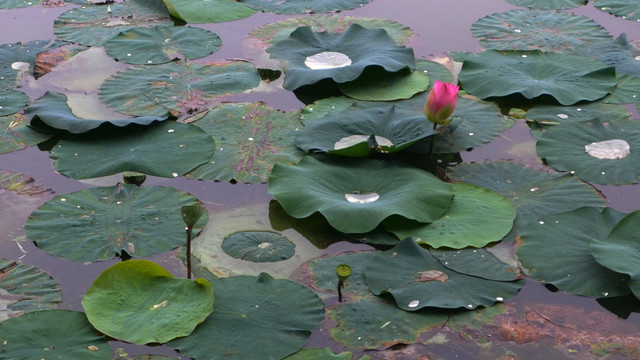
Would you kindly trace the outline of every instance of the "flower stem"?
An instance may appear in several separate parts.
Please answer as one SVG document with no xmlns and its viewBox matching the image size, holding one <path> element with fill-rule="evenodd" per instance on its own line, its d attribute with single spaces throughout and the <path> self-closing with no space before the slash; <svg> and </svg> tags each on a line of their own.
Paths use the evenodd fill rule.
<svg viewBox="0 0 640 360">
<path fill-rule="evenodd" d="M 192 226 L 187 226 L 186 230 L 187 238 L 186 250 L 187 270 L 187 278 L 190 279 L 192 278 L 191 273 L 192 275 L 191 256 L 191 242 Z"/>
</svg>

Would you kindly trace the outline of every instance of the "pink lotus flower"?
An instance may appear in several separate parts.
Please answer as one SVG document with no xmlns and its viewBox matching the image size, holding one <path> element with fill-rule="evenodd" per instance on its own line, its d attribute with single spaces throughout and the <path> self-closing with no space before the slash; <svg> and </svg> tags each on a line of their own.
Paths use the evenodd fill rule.
<svg viewBox="0 0 640 360">
<path fill-rule="evenodd" d="M 457 101 L 459 87 L 448 83 L 444 83 L 437 79 L 428 97 L 425 105 L 424 112 L 427 117 L 434 125 L 445 125 L 451 122 L 452 119 L 450 117 L 455 108 Z"/>
</svg>

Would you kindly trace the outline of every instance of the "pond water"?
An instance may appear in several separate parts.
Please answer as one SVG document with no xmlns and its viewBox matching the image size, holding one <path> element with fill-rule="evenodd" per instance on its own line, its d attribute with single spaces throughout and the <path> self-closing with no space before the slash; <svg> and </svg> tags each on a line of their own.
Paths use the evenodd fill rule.
<svg viewBox="0 0 640 360">
<path fill-rule="evenodd" d="M 637 301 L 627 299 L 622 305 L 607 305 L 608 310 L 594 299 L 552 291 L 532 280 L 528 280 L 523 289 L 508 301 L 510 320 L 493 326 L 444 331 L 448 341 L 442 341 L 437 329 L 424 334 L 416 344 L 377 351 L 345 347 L 333 341 L 326 330 L 331 324 L 326 322 L 311 335 L 306 347 L 331 347 L 335 352 L 347 350 L 377 358 L 416 359 L 577 359 L 598 358 L 594 354 L 610 354 L 609 359 L 633 358 L 640 355 L 640 307 Z M 40 251 L 31 241 L 15 242 L 15 238 L 25 237 L 24 223 L 31 212 L 55 196 L 99 185 L 112 185 L 114 178 L 85 181 L 73 180 L 54 171 L 48 152 L 31 147 L 26 149 L 0 155 L 0 168 L 21 173 L 34 179 L 37 186 L 52 190 L 36 196 L 22 196 L 0 189 L 0 207 L 17 209 L 7 218 L 0 220 L 0 258 L 15 259 L 48 272 L 60 283 L 63 297 L 60 308 L 82 310 L 81 298 L 100 272 L 117 262 L 117 259 L 87 264 L 60 259 Z M 415 32 L 406 45 L 413 48 L 417 58 L 444 57 L 448 51 L 479 51 L 480 43 L 471 35 L 470 26 L 485 15 L 521 8 L 501 0 L 374 0 L 358 9 L 342 11 L 341 15 L 384 18 L 406 25 Z M 256 204 L 265 204 L 273 199 L 267 192 L 267 184 L 235 184 L 192 180 L 184 178 L 172 179 L 148 177 L 145 185 L 171 186 L 189 192 L 204 202 L 210 214 Z M 464 162 L 491 160 L 508 160 L 542 170 L 555 171 L 542 163 L 536 153 L 534 138 L 524 120 L 520 120 L 490 143 L 462 154 Z M 53 39 L 52 24 L 58 15 L 78 5 L 68 4 L 62 7 L 0 10 L 0 43 Z M 292 16 L 257 13 L 247 18 L 226 23 L 193 25 L 213 31 L 221 37 L 223 44 L 219 51 L 197 62 L 218 59 L 241 59 L 256 60 L 255 50 L 247 46 L 246 38 L 253 29 Z M 640 42 L 640 23 L 615 17 L 588 4 L 567 11 L 590 17 L 607 29 L 615 37 L 624 32 L 631 42 Z M 607 199 L 609 207 L 628 213 L 640 209 L 640 185 L 594 185 Z M 292 92 L 273 88 L 269 91 L 228 96 L 228 101 L 264 101 L 272 107 L 283 110 L 296 110 L 305 106 Z M 182 277 L 186 270 L 173 252 L 150 258 Z M 113 348 L 124 347 L 129 354 L 160 353 L 178 357 L 177 353 L 167 347 L 150 348 L 114 342 Z M 350 250 L 369 249 L 368 245 L 340 242 L 320 251 L 327 254 Z M 47 88 L 46 81 L 23 89 L 33 100 L 43 95 Z M 614 313 L 619 306 L 631 307 L 632 311 L 625 320 Z M 114 73 L 127 65 L 112 62 L 107 64 Z M 628 106 L 633 118 L 639 118 L 634 106 Z M 328 305 L 337 300 L 327 299 Z"/>
</svg>

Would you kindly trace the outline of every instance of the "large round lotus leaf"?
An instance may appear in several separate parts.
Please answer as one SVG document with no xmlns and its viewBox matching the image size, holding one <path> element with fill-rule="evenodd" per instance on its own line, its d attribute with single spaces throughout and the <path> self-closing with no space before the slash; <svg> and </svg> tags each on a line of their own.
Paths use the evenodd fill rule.
<svg viewBox="0 0 640 360">
<path fill-rule="evenodd" d="M 269 192 L 278 200 L 289 215 L 298 218 L 306 217 L 317 211 L 321 213 L 335 229 L 347 233 L 363 233 L 373 230 L 386 218 L 392 215 L 397 215 L 423 222 L 430 222 L 440 217 L 449 206 L 452 196 L 452 188 L 450 184 L 443 182 L 428 172 L 399 163 L 389 163 L 368 159 L 329 159 L 321 161 L 307 155 L 295 166 L 276 164 L 269 179 Z"/>
<path fill-rule="evenodd" d="M 67 310 L 43 310 L 25 314 L 0 323 L 0 342 L 2 346 L 0 353 L 0 359 L 7 360 L 45 359 L 50 360 L 108 360 L 112 358 L 112 350 L 104 336 L 98 334 L 88 321 L 84 313 Z"/>
<path fill-rule="evenodd" d="M 389 101 L 401 99 L 407 99 L 420 92 L 424 91 L 429 87 L 430 83 L 429 77 L 422 72 L 416 71 L 411 72 L 405 71 L 401 71 L 394 73 L 387 72 L 383 69 L 379 67 L 370 67 L 363 72 L 362 75 L 355 80 L 350 82 L 339 84 L 339 88 L 342 93 L 350 97 L 361 100 L 372 101 Z"/>
<path fill-rule="evenodd" d="M 222 250 L 227 254 L 238 259 L 260 263 L 265 262 L 275 262 L 290 259 L 295 253 L 295 245 L 285 237 L 277 233 L 266 231 L 248 231 L 246 232 L 241 232 L 229 235 L 224 240 L 222 244 Z"/>
<path fill-rule="evenodd" d="M 576 123 L 569 123 L 550 128 L 537 140 L 537 154 L 542 158 L 552 167 L 560 171 L 570 171 L 583 180 L 591 183 L 606 184 L 629 184 L 638 182 L 640 178 L 640 126 L 636 120 L 603 121 L 598 120 Z"/>
<path fill-rule="evenodd" d="M 614 68 L 601 62 L 584 57 L 566 54 L 552 53 L 545 53 L 538 51 L 511 51 L 507 52 L 489 51 L 471 54 L 465 58 L 459 77 L 464 89 L 473 95 L 483 98 L 496 97 L 502 97 L 514 94 L 520 94 L 528 99 L 534 99 L 543 95 L 551 96 L 563 105 L 571 105 L 583 100 L 596 100 L 603 97 L 614 90 L 617 82 Z"/>
<path fill-rule="evenodd" d="M 0 258 L 0 322 L 13 317 L 19 316 L 27 312 L 38 310 L 43 310 L 56 308 L 61 300 L 61 292 L 57 282 L 48 274 L 39 270 L 35 267 L 21 264 L 11 260 Z"/>
<path fill-rule="evenodd" d="M 615 121 L 628 119 L 631 115 L 625 107 L 620 105 L 606 104 L 598 102 L 568 106 L 552 105 L 537 105 L 527 111 L 526 116 L 527 120 L 535 121 L 537 125 L 545 129 L 549 126 L 559 125 L 571 122 L 583 122 L 593 120 Z M 540 136 L 540 133 L 533 133 Z"/>
<path fill-rule="evenodd" d="M 251 63 L 239 61 L 224 61 L 215 63 L 197 64 L 181 61 L 154 66 L 134 66 L 119 72 L 102 84 L 99 93 L 101 100 L 107 105 L 121 112 L 134 115 L 158 115 L 165 114 L 169 110 L 182 113 L 198 112 L 206 109 L 215 96 L 243 92 L 258 85 L 260 81 L 259 73 Z"/>
<path fill-rule="evenodd" d="M 226 359 L 280 359 L 297 351 L 305 344 L 310 333 L 324 319 L 324 306 L 321 300 L 310 290 L 301 285 L 285 279 L 275 279 L 264 272 L 257 277 L 242 276 L 221 279 L 213 281 L 216 294 L 216 309 L 190 336 L 171 341 L 168 345 L 186 356 L 201 360 Z"/>
<path fill-rule="evenodd" d="M 601 209 L 588 207 L 584 207 L 569 212 L 553 214 L 542 217 L 538 222 L 533 222 L 521 231 L 520 236 L 521 244 L 517 250 L 517 258 L 529 272 L 528 275 L 541 282 L 552 284 L 560 290 L 580 295 L 593 297 L 620 296 L 629 293 L 628 276 L 613 271 L 597 263 L 591 252 L 591 244 L 596 241 L 604 241 L 611 230 L 625 215 L 609 208 Z M 625 260 L 617 257 L 616 261 L 621 263 Z"/>
<path fill-rule="evenodd" d="M 400 239 L 413 236 L 418 243 L 430 245 L 435 248 L 446 247 L 456 249 L 461 249 L 467 247 L 482 247 L 492 242 L 499 241 L 511 231 L 516 215 L 516 209 L 513 203 L 496 192 L 470 184 L 460 183 L 453 183 L 453 189 L 454 197 L 448 210 L 439 218 L 430 223 L 426 224 L 395 217 L 391 217 L 384 222 L 385 229 L 393 233 Z"/>
<path fill-rule="evenodd" d="M 584 5 L 589 1 L 587 0 L 506 0 L 510 3 L 515 5 L 533 8 L 544 9 L 565 9 L 572 8 Z"/>
<path fill-rule="evenodd" d="M 273 165 L 277 162 L 296 163 L 305 154 L 294 146 L 294 137 L 298 129 L 302 128 L 298 112 L 284 112 L 276 110 L 262 103 L 233 103 L 221 105 L 209 110 L 207 114 L 193 123 L 202 129 L 214 139 L 216 146 L 216 150 L 211 160 L 195 169 L 187 175 L 192 178 L 208 180 L 227 181 L 234 179 L 241 182 L 253 183 L 266 182 Z"/>
<path fill-rule="evenodd" d="M 106 260 L 113 258 L 116 253 L 125 252 L 134 257 L 139 257 L 162 253 L 184 244 L 186 240 L 186 236 L 180 210 L 181 206 L 199 204 L 198 200 L 189 194 L 171 187 L 158 187 L 145 188 L 130 184 L 119 184 L 114 187 L 101 187 L 91 188 L 59 196 L 49 201 L 33 212 L 25 225 L 28 237 L 35 242 L 40 249 L 52 255 L 78 261 Z M 197 228 L 201 228 L 207 221 L 204 216 Z"/>
<path fill-rule="evenodd" d="M 568 174 L 548 173 L 506 161 L 500 162 L 464 163 L 457 166 L 451 170 L 450 177 L 456 181 L 462 181 L 495 191 L 511 201 L 516 206 L 517 214 L 512 234 L 518 231 L 529 223 L 549 214 L 564 212 L 584 206 L 602 208 L 606 205 L 604 200 L 593 187 Z M 577 203 L 575 199 L 581 199 Z"/>
<path fill-rule="evenodd" d="M 365 5 L 371 0 L 325 0 L 321 1 L 307 0 L 238 0 L 239 2 L 247 5 L 257 10 L 281 14 L 297 14 L 320 13 L 353 9 Z"/>
<path fill-rule="evenodd" d="M 28 96 L 24 93 L 19 91 L 11 90 L 5 91 L 0 91 L 0 116 L 10 115 L 19 111 L 23 109 L 30 101 Z"/>
<path fill-rule="evenodd" d="M 266 49 L 272 58 L 286 60 L 285 78 L 283 87 L 291 91 L 303 86 L 314 84 L 324 79 L 331 79 L 338 83 L 345 83 L 357 79 L 367 67 L 378 66 L 389 72 L 396 72 L 407 68 L 412 71 L 415 67 L 415 57 L 412 49 L 397 45 L 384 29 L 367 29 L 357 24 L 352 24 L 342 33 L 334 33 L 324 32 L 314 33 L 310 26 L 299 27 L 287 38 Z"/>
<path fill-rule="evenodd" d="M 482 47 L 488 50 L 540 50 L 550 52 L 559 52 L 572 53 L 582 48 L 603 40 L 608 40 L 612 37 L 606 29 L 590 18 L 565 12 L 543 10 L 525 9 L 492 14 L 480 19 L 472 25 L 472 32 L 474 37 L 478 38 Z M 533 0 L 539 3 L 543 1 Z"/>
<path fill-rule="evenodd" d="M 12 89 L 21 83 L 20 77 L 26 74 L 32 74 L 35 63 L 35 58 L 38 52 L 42 51 L 48 44 L 49 40 L 37 40 L 24 43 L 0 44 L 0 91 L 3 91 Z M 59 44 L 55 43 L 48 48 L 51 48 Z"/>
<path fill-rule="evenodd" d="M 435 249 L 429 248 L 431 255 L 438 259 L 442 265 L 454 271 L 468 275 L 475 276 L 491 280 L 502 281 L 509 281 L 519 279 L 523 277 L 517 266 L 513 266 L 501 261 L 484 248 L 477 249 L 469 248 L 457 250 L 447 249 Z"/>
<path fill-rule="evenodd" d="M 133 0 L 125 2 L 96 5 L 88 4 L 84 6 L 66 11 L 55 20 L 53 27 L 54 34 L 60 39 L 79 44 L 90 46 L 100 46 L 119 33 L 138 26 L 166 25 L 168 26 L 173 24 L 168 11 L 162 2 L 154 0 Z"/>
<path fill-rule="evenodd" d="M 437 133 L 423 115 L 404 116 L 396 112 L 394 105 L 354 105 L 343 111 L 330 113 L 321 119 L 310 124 L 298 131 L 296 138 L 296 145 L 305 151 L 317 151 L 349 156 L 366 156 L 373 152 L 389 153 L 401 150 L 424 138 Z"/>
<path fill-rule="evenodd" d="M 640 76 L 640 62 L 635 59 L 640 55 L 640 49 L 628 42 L 626 34 L 622 33 L 619 37 L 612 41 L 606 41 L 593 44 L 592 46 L 578 49 L 580 54 L 592 57 L 605 63 L 616 67 L 617 73 L 623 73 L 635 76 Z"/>
<path fill-rule="evenodd" d="M 435 82 L 435 81 L 439 80 L 443 82 L 453 83 L 454 81 L 453 75 L 450 70 L 439 62 L 421 59 L 416 59 L 416 71 L 420 71 L 429 76 L 430 80 L 430 84 L 429 91 Z"/>
<path fill-rule="evenodd" d="M 594 0 L 594 6 L 599 9 L 620 17 L 630 20 L 640 20 L 640 5 L 637 1 L 633 0 Z"/>
<path fill-rule="evenodd" d="M 328 348 L 305 348 L 285 358 L 284 360 L 309 360 L 320 359 L 333 360 L 331 359 L 340 360 L 352 360 L 353 353 L 349 352 L 342 352 L 338 354 L 334 354 L 332 350 Z M 366 359 L 370 359 L 367 356 Z"/>
<path fill-rule="evenodd" d="M 190 23 L 214 23 L 231 21 L 241 19 L 253 15 L 256 11 L 236 1 L 230 0 L 210 0 L 204 1 L 182 0 L 163 0 L 172 16 Z"/>
<path fill-rule="evenodd" d="M 638 226 L 640 219 L 640 211 L 635 211 L 627 215 L 616 224 L 606 238 L 601 238 L 597 239 L 591 243 L 591 252 L 596 261 L 601 265 L 613 271 L 631 276 L 628 284 L 631 290 L 636 297 L 640 298 L 640 239 L 638 231 Z"/>
<path fill-rule="evenodd" d="M 104 44 L 105 51 L 116 60 L 131 64 L 148 64 L 150 60 L 152 64 L 159 64 L 179 59 L 195 59 L 206 56 L 218 50 L 222 42 L 218 35 L 208 30 L 186 26 L 156 26 L 154 27 L 138 27 L 121 32 Z"/>
<path fill-rule="evenodd" d="M 82 179 L 105 176 L 127 171 L 132 171 L 161 177 L 172 178 L 183 175 L 199 165 L 209 161 L 214 151 L 214 140 L 198 127 L 170 121 L 165 121 L 147 126 L 134 125 L 114 130 L 107 135 L 92 133 L 69 139 L 60 140 L 51 151 L 50 156 L 53 160 L 56 171 L 75 179 Z"/>
<path fill-rule="evenodd" d="M 20 150 L 39 143 L 51 137 L 51 135 L 38 132 L 28 127 L 23 114 L 17 113 L 7 116 L 0 116 L 0 154 Z"/>
<path fill-rule="evenodd" d="M 73 134 L 83 133 L 96 128 L 106 123 L 121 127 L 131 124 L 147 125 L 155 121 L 163 121 L 169 118 L 167 112 L 162 116 L 147 116 L 134 118 L 112 119 L 105 120 L 99 119 L 82 119 L 75 116 L 72 112 L 67 103 L 67 98 L 64 94 L 47 91 L 44 95 L 29 106 L 25 112 L 25 115 L 30 116 L 30 126 L 37 129 L 41 129 L 44 133 L 48 130 L 65 130 Z"/>
<path fill-rule="evenodd" d="M 213 288 L 210 281 L 200 278 L 194 280 L 175 277 L 160 265 L 148 260 L 129 260 L 118 263 L 104 270 L 92 284 L 83 298 L 82 303 L 88 319 L 97 330 L 113 338 L 137 344 L 156 343 L 165 343 L 175 338 L 189 335 L 197 325 L 205 320 L 213 310 L 214 299 Z"/>
<path fill-rule="evenodd" d="M 456 272 L 444 266 L 426 250 L 422 248 L 413 238 L 407 238 L 392 249 L 378 254 L 369 262 L 364 272 L 368 286 L 374 294 L 379 295 L 386 293 L 392 294 L 395 299 L 397 306 L 404 310 L 413 311 L 426 307 L 474 309 L 479 306 L 488 307 L 499 301 L 504 301 L 517 293 L 524 284 L 523 281 L 512 281 L 506 282 L 489 280 Z"/>
<path fill-rule="evenodd" d="M 640 77 L 624 74 L 618 74 L 617 77 L 618 83 L 615 89 L 612 93 L 601 100 L 603 103 L 620 104 L 624 104 L 635 103 L 640 95 Z"/>
</svg>

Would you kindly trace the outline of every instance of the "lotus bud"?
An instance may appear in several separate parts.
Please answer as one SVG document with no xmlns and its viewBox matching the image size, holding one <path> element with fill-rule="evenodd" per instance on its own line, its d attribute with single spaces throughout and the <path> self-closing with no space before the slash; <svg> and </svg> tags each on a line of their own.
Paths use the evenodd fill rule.
<svg viewBox="0 0 640 360">
<path fill-rule="evenodd" d="M 344 282 L 352 273 L 352 270 L 350 266 L 345 264 L 342 264 L 338 266 L 337 265 L 336 272 L 340 282 Z"/>
<path fill-rule="evenodd" d="M 448 83 L 444 83 L 437 79 L 428 97 L 424 108 L 424 112 L 428 120 L 437 125 L 446 125 L 450 123 L 452 119 L 450 117 L 455 108 L 457 101 L 459 87 Z"/>
<path fill-rule="evenodd" d="M 204 210 L 202 205 L 189 205 L 187 206 L 182 206 L 181 211 L 182 217 L 184 221 L 189 227 L 193 227 L 200 218 L 204 214 Z"/>
</svg>

